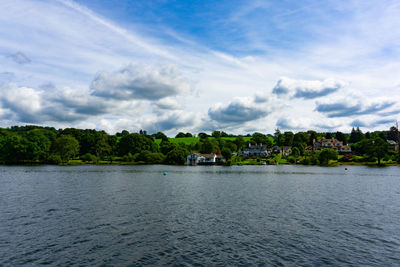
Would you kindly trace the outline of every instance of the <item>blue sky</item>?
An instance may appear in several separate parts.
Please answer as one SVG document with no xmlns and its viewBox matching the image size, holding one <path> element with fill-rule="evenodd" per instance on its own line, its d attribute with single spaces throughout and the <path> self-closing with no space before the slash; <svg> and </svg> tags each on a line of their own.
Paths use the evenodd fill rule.
<svg viewBox="0 0 400 267">
<path fill-rule="evenodd" d="M 261 132 L 272 133 L 275 128 L 297 131 L 312 129 L 320 131 L 339 130 L 349 132 L 354 125 L 366 130 L 388 129 L 399 117 L 400 75 L 400 2 L 391 0 L 379 1 L 161 1 L 27 0 L 3 0 L 0 4 L 0 126 L 5 127 L 18 124 L 35 124 L 62 127 L 96 128 L 112 133 L 124 129 L 135 131 L 145 129 L 150 132 L 163 131 L 172 136 L 178 131 L 194 132 L 220 130 L 235 133 Z"/>
</svg>

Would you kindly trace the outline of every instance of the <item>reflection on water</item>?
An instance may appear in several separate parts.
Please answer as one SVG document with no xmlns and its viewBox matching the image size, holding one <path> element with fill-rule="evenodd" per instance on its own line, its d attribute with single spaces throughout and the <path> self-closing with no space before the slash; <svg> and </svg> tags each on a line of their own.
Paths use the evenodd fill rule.
<svg viewBox="0 0 400 267">
<path fill-rule="evenodd" d="M 170 166 L 64 166 L 8 167 L 2 166 L 0 172 L 0 265 L 44 264 L 57 265 L 124 265 L 128 264 L 143 265 L 246 265 L 250 264 L 287 265 L 397 265 L 400 261 L 400 180 L 398 167 L 374 168 L 355 166 L 330 168 L 299 166 L 180 167 Z"/>
</svg>

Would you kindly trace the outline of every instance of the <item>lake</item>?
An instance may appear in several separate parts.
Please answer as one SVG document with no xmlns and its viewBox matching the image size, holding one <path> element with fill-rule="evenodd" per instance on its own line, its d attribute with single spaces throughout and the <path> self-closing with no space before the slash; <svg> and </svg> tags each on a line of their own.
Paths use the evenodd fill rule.
<svg viewBox="0 0 400 267">
<path fill-rule="evenodd" d="M 379 168 L 360 166 L 334 167 L 299 166 L 238 166 L 230 167 L 208 166 L 198 167 L 162 166 L 88 166 L 0 166 L 0 265 L 8 266 L 23 265 L 181 265 L 185 266 L 198 265 L 316 265 L 394 266 L 400 264 L 400 167 Z"/>
</svg>

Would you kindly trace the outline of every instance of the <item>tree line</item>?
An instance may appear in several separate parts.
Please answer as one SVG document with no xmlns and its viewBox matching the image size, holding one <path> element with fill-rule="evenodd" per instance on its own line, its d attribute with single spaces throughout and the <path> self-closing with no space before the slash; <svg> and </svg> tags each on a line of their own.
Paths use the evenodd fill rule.
<svg viewBox="0 0 400 267">
<path fill-rule="evenodd" d="M 221 154 L 229 162 L 232 158 L 232 153 L 241 151 L 250 144 L 263 144 L 270 148 L 274 146 L 292 146 L 292 154 L 287 158 L 288 162 L 298 162 L 300 158 L 303 164 L 322 164 L 332 159 L 337 160 L 337 151 L 326 150 L 311 153 L 305 149 L 312 145 L 314 140 L 325 138 L 335 138 L 346 144 L 350 144 L 354 155 L 342 157 L 338 160 L 348 161 L 371 162 L 389 158 L 398 161 L 399 155 L 389 150 L 388 140 L 398 140 L 399 133 L 397 127 L 391 127 L 389 131 L 362 132 L 359 128 L 352 129 L 351 133 L 333 132 L 319 133 L 315 131 L 310 131 L 294 133 L 290 131 L 281 132 L 278 128 L 273 135 L 256 132 L 252 134 L 242 135 L 233 135 L 220 131 L 215 131 L 210 134 L 204 133 L 198 133 L 195 142 L 187 143 L 178 141 L 190 137 L 195 137 L 195 134 L 179 132 L 175 137 L 177 139 L 173 142 L 162 132 L 148 134 L 145 130 L 141 130 L 137 133 L 131 133 L 125 130 L 110 136 L 107 132 L 90 129 L 78 129 L 74 128 L 58 129 L 52 127 L 28 126 L 14 126 L 7 128 L 0 128 L 0 164 L 57 164 L 66 163 L 73 159 L 91 163 L 108 162 L 134 163 L 143 164 L 185 164 L 187 154 L 192 152 Z"/>
</svg>

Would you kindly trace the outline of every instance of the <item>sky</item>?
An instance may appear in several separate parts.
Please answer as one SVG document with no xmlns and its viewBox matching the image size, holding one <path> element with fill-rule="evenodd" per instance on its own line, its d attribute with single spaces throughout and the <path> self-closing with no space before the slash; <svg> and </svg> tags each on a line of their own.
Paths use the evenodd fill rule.
<svg viewBox="0 0 400 267">
<path fill-rule="evenodd" d="M 125 129 L 133 133 L 143 129 L 150 133 L 161 131 L 172 137 L 179 131 L 196 133 L 220 130 L 235 134 L 244 134 L 256 132 L 274 133 L 275 129 L 297 131 L 309 130 L 350 132 L 353 127 L 360 127 L 363 131 L 388 130 L 400 117 L 400 2 L 396 0 L 371 1 L 367 0 L 286 1 L 230 0 L 215 1 L 115 0 L 0 0 L 0 127 L 31 124 L 61 128 L 71 127 L 96 129 L 114 133 Z"/>
</svg>

